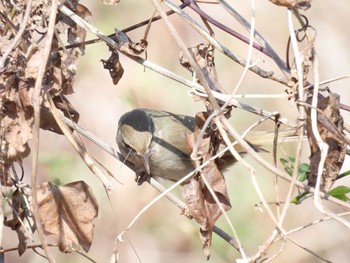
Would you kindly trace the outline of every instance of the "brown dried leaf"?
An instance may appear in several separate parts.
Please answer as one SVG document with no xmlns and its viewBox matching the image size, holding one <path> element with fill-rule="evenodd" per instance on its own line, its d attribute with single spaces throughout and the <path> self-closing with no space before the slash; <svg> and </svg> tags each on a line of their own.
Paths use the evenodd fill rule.
<svg viewBox="0 0 350 263">
<path fill-rule="evenodd" d="M 18 252 L 20 256 L 24 253 L 27 247 L 27 240 L 31 238 L 30 234 L 34 232 L 35 230 L 34 220 L 27 205 L 22 194 L 18 189 L 14 191 L 12 197 L 13 219 L 9 220 L 5 218 L 4 225 L 11 228 L 13 230 L 15 230 L 18 236 L 19 243 L 18 248 Z"/>
<path fill-rule="evenodd" d="M 37 77 L 38 69 L 42 64 L 43 46 L 46 42 L 48 21 L 51 11 L 50 5 L 43 5 L 42 1 L 34 1 L 31 6 L 29 18 L 24 32 L 16 47 L 12 49 L 1 69 L 0 80 L 0 133 L 0 148 L 2 155 L 0 162 L 0 178 L 2 184 L 8 186 L 12 184 L 9 174 L 9 169 L 14 161 L 20 161 L 30 153 L 28 142 L 32 137 L 33 114 L 32 97 L 35 81 Z M 43 94 L 48 90 L 57 97 L 63 95 L 73 93 L 73 83 L 80 54 L 77 49 L 57 50 L 64 43 L 74 43 L 86 40 L 86 32 L 82 30 L 69 18 L 59 12 L 56 19 L 55 34 L 52 44 L 52 48 L 43 79 Z M 2 6 L 2 14 L 13 14 L 0 21 L 4 30 L 0 30 L 0 50 L 4 51 L 9 49 L 23 20 L 23 16 L 26 9 L 25 2 L 20 1 L 15 4 L 19 7 L 13 12 L 13 4 L 6 0 Z M 77 0 L 64 2 L 80 16 L 87 20 L 91 19 L 91 12 L 86 8 L 79 4 Z M 58 132 L 57 128 L 44 113 L 42 120 L 43 127 Z M 78 114 L 69 103 L 67 109 L 58 106 L 74 120 L 78 120 Z M 47 110 L 42 102 L 42 111 Z M 44 101 L 41 96 L 40 101 Z"/>
<path fill-rule="evenodd" d="M 193 56 L 193 57 L 201 70 L 205 72 L 215 84 L 215 86 L 219 88 L 222 93 L 224 91 L 223 90 L 219 84 L 214 60 L 214 47 L 210 44 L 206 45 L 202 43 L 194 47 L 188 48 L 188 49 Z M 180 54 L 180 64 L 187 69 L 192 73 L 194 72 L 190 63 L 184 55 L 182 51 Z"/>
<path fill-rule="evenodd" d="M 190 213 L 200 226 L 200 237 L 205 255 L 209 257 L 209 251 L 211 244 L 212 230 L 215 223 L 222 213 L 218 205 L 203 180 L 204 177 L 218 198 L 221 206 L 227 212 L 231 207 L 228 195 L 224 178 L 220 172 L 218 167 L 216 161 L 212 161 L 201 170 L 201 176 L 194 176 L 189 183 L 182 186 L 183 190 L 183 195 Z M 202 154 L 200 164 L 206 162 L 215 154 L 218 147 L 216 144 L 218 140 L 218 134 L 211 129 L 207 129 L 198 147 L 198 151 Z M 196 115 L 196 125 L 194 133 L 189 136 L 188 143 L 192 150 L 207 117 L 205 113 L 200 113 Z"/>
<path fill-rule="evenodd" d="M 102 62 L 105 69 L 108 69 L 114 85 L 117 85 L 119 81 L 122 77 L 124 72 L 122 65 L 119 60 L 119 56 L 118 52 L 114 51 L 112 51 L 111 54 L 111 56 L 106 60 L 101 59 Z"/>
<path fill-rule="evenodd" d="M 58 242 L 60 251 L 68 253 L 72 244 L 80 245 L 87 252 L 89 249 L 93 239 L 93 227 L 92 220 L 97 216 L 98 210 L 97 202 L 89 186 L 84 181 L 77 181 L 61 186 L 57 186 L 47 182 L 43 183 L 38 190 L 38 194 L 39 216 L 44 228 L 45 233 L 50 236 L 53 236 Z"/>
<path fill-rule="evenodd" d="M 24 71 L 24 78 L 27 79 L 35 79 L 37 75 L 39 66 L 42 64 L 43 49 L 41 46 L 33 44 L 31 47 L 31 51 L 28 55 L 26 59 L 26 65 Z"/>
<path fill-rule="evenodd" d="M 71 44 L 80 42 L 84 42 L 86 38 L 86 31 L 75 23 L 73 23 L 68 29 L 68 42 Z M 84 19 L 85 21 L 90 22 L 92 18 L 92 14 L 88 8 L 81 4 L 77 4 L 75 12 L 78 16 Z M 85 46 L 83 46 L 79 48 L 83 53 L 85 49 Z"/>
<path fill-rule="evenodd" d="M 308 74 L 312 65 L 313 57 L 313 46 L 309 45 L 302 50 L 300 56 L 301 64 L 303 71 L 303 84 L 304 86 L 308 86 Z M 289 88 L 286 91 L 290 97 L 290 98 L 294 98 L 295 100 L 299 100 L 298 93 L 298 80 L 299 82 L 297 66 L 295 60 L 294 60 L 291 66 L 291 77 L 288 84 Z"/>
<path fill-rule="evenodd" d="M 340 113 L 340 95 L 332 93 L 327 97 L 319 97 L 317 107 L 323 114 L 317 112 L 317 127 L 323 141 L 328 144 L 329 147 L 327 156 L 325 162 L 320 189 L 323 191 L 329 191 L 333 185 L 343 164 L 346 153 L 346 141 L 345 141 L 342 133 L 343 129 L 343 119 Z M 310 167 L 307 174 L 308 184 L 312 186 L 316 185 L 319 164 L 321 156 L 321 153 L 316 140 L 313 134 L 311 123 L 310 108 L 308 111 L 307 124 L 306 126 L 311 153 L 310 160 Z M 311 103 L 312 98 L 309 98 L 308 103 Z"/>
<path fill-rule="evenodd" d="M 0 90 L 0 109 L 1 107 L 0 116 L 1 137 L 0 144 L 1 149 L 0 172 L 0 180 L 2 185 L 11 186 L 12 182 L 10 177 L 9 170 L 13 162 L 21 160 L 29 155 L 30 151 L 28 144 L 28 142 L 32 137 L 31 126 L 33 122 L 32 114 L 28 116 L 26 109 L 21 103 L 22 99 L 20 94 L 10 87 L 5 86 L 5 88 Z M 3 74 L 0 78 L 7 86 L 13 81 L 13 74 Z"/>
<path fill-rule="evenodd" d="M 79 114 L 74 108 L 72 104 L 68 101 L 64 95 L 60 95 L 53 98 L 53 101 L 57 109 L 61 110 L 65 117 L 66 117 L 77 123 L 79 119 Z M 45 104 L 45 108 L 44 106 L 41 107 L 40 128 L 54 132 L 59 134 L 63 134 L 57 123 L 50 110 L 50 106 Z"/>
<path fill-rule="evenodd" d="M 311 6 L 310 2 L 313 0 L 268 0 L 271 2 L 279 6 L 282 6 L 290 8 L 298 7 L 300 8 L 307 9 Z"/>
<path fill-rule="evenodd" d="M 141 39 L 140 42 L 135 43 L 131 41 L 129 37 L 123 32 L 118 30 L 116 30 L 116 34 L 113 39 L 118 43 L 120 49 L 118 49 L 122 52 L 131 56 L 138 56 L 145 52 L 147 48 L 148 44 L 148 43 L 145 39 Z"/>
</svg>

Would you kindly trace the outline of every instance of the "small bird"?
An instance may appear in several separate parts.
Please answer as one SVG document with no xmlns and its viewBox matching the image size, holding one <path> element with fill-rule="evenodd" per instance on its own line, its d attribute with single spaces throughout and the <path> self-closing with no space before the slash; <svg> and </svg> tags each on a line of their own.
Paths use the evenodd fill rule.
<svg viewBox="0 0 350 263">
<path fill-rule="evenodd" d="M 120 156 L 127 164 L 131 165 L 137 176 L 136 180 L 140 185 L 144 180 L 143 176 L 152 176 L 161 178 L 176 182 L 195 169 L 195 165 L 190 156 L 192 152 L 188 144 L 187 136 L 193 132 L 195 127 L 195 118 L 190 116 L 178 115 L 170 112 L 147 109 L 135 109 L 124 114 L 119 120 L 116 141 L 120 152 Z M 246 139 L 253 147 L 261 145 L 272 144 L 274 133 L 258 133 L 252 136 L 247 135 Z M 228 152 L 222 158 L 228 166 L 232 164 L 237 160 Z M 240 145 L 236 144 L 235 149 L 240 153 L 245 153 L 245 151 Z M 283 135 L 283 137 L 293 136 L 293 131 Z M 256 150 L 262 149 L 257 147 Z"/>
</svg>

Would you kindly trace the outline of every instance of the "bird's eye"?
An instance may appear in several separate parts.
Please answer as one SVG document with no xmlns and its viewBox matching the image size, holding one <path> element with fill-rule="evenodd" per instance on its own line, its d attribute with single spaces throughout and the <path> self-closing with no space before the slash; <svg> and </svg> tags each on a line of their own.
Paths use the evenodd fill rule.
<svg viewBox="0 0 350 263">
<path fill-rule="evenodd" d="M 135 154 L 135 150 L 130 146 L 123 140 L 121 141 L 121 145 L 123 149 L 126 154 L 126 158 L 131 157 L 133 157 Z"/>
</svg>

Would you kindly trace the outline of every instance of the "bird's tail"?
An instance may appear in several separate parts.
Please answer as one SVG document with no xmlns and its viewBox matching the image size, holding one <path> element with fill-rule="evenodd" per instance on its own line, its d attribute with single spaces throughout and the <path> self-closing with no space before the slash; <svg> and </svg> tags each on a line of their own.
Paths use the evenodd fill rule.
<svg viewBox="0 0 350 263">
<path fill-rule="evenodd" d="M 248 142 L 254 149 L 255 151 L 260 152 L 267 152 L 267 151 L 260 147 L 271 145 L 273 145 L 274 141 L 274 139 L 276 135 L 274 131 L 259 131 L 257 132 L 251 132 L 247 134 L 244 138 L 244 140 Z M 277 142 L 293 142 L 297 141 L 299 137 L 298 135 L 298 131 L 295 129 L 293 129 L 288 130 L 282 130 L 278 132 Z M 236 151 L 242 153 L 246 152 L 245 148 L 239 144 L 236 144 L 235 147 Z"/>
</svg>

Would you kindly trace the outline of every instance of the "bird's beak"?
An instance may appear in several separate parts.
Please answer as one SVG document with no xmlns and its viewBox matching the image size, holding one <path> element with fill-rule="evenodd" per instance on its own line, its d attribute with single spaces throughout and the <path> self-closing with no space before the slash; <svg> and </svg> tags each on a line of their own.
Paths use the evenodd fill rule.
<svg viewBox="0 0 350 263">
<path fill-rule="evenodd" d="M 146 172 L 149 175 L 151 175 L 149 161 L 149 152 L 145 152 L 147 153 L 140 154 L 141 159 Z"/>
</svg>

